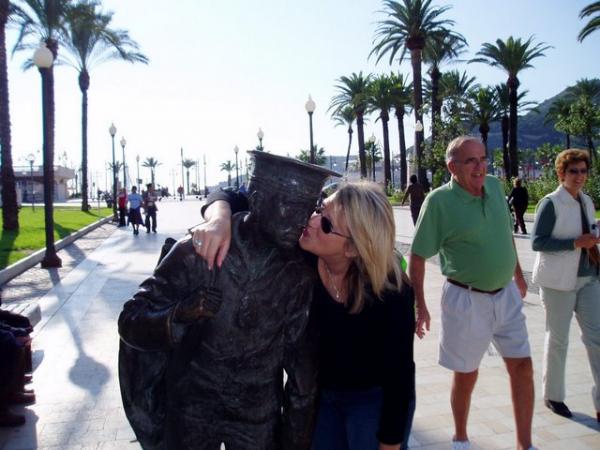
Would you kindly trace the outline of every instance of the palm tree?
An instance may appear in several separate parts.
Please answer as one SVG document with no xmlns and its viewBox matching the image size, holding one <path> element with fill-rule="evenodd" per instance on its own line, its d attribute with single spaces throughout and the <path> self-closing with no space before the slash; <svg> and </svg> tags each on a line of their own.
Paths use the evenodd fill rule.
<svg viewBox="0 0 600 450">
<path fill-rule="evenodd" d="M 382 13 L 387 14 L 387 19 L 380 21 L 376 31 L 376 36 L 378 40 L 370 54 L 376 54 L 378 62 L 384 55 L 389 54 L 390 65 L 400 50 L 401 52 L 399 60 L 402 61 L 407 49 L 410 53 L 413 77 L 413 103 L 415 122 L 423 123 L 422 102 L 422 77 L 421 73 L 422 53 L 429 36 L 436 32 L 453 25 L 453 21 L 439 17 L 448 10 L 451 6 L 433 7 L 430 0 L 402 0 L 397 2 L 392 0 L 384 0 L 385 9 Z M 423 131 L 415 131 L 415 146 L 417 161 L 418 179 L 424 186 L 427 182 L 425 169 L 422 165 L 423 151 Z"/>
<path fill-rule="evenodd" d="M 112 162 L 109 162 L 108 164 L 109 168 L 111 171 L 111 173 L 114 169 L 114 173 L 119 173 L 123 166 L 123 163 L 115 159 L 114 166 Z"/>
<path fill-rule="evenodd" d="M 189 194 L 190 190 L 190 173 L 189 169 L 195 166 L 196 165 L 196 161 L 195 160 L 186 158 L 182 162 L 183 167 L 186 169 L 187 185 L 187 191 Z"/>
<path fill-rule="evenodd" d="M 479 87 L 475 81 L 475 77 L 469 77 L 465 71 L 461 73 L 455 70 L 443 73 L 440 82 L 440 98 L 443 99 L 444 111 L 447 116 L 456 117 L 461 120 L 466 112 L 468 104 L 468 94 L 470 90 L 475 89 Z"/>
<path fill-rule="evenodd" d="M 231 173 L 236 167 L 234 163 L 233 164 L 231 160 L 228 160 L 220 165 L 220 170 L 223 171 L 227 172 L 228 180 L 228 186 L 231 186 Z"/>
<path fill-rule="evenodd" d="M 588 5 L 581 10 L 579 15 L 580 19 L 584 19 L 586 17 L 594 15 L 584 27 L 580 32 L 577 39 L 581 42 L 589 35 L 593 32 L 600 29 L 600 1 L 596 1 Z"/>
<path fill-rule="evenodd" d="M 388 123 L 389 121 L 389 113 L 394 105 L 393 84 L 392 80 L 387 75 L 381 75 L 372 80 L 369 87 L 368 108 L 368 113 L 379 112 L 379 118 L 382 124 L 383 138 L 384 174 L 384 185 L 387 192 L 391 182 L 391 167 Z"/>
<path fill-rule="evenodd" d="M 411 108 L 412 88 L 412 84 L 408 82 L 408 78 L 401 74 L 391 73 L 390 78 L 393 85 L 392 89 L 394 100 L 394 107 L 398 125 L 400 157 L 400 186 L 403 191 L 406 187 L 408 178 L 408 174 L 405 136 L 403 119 L 406 113 Z"/>
<path fill-rule="evenodd" d="M 348 166 L 351 147 L 353 130 L 352 126 L 356 118 L 353 108 L 351 106 L 347 106 L 337 111 L 331 117 L 336 121 L 334 126 L 348 126 L 347 130 L 349 137 L 345 167 L 344 173 L 347 174 L 348 170 Z"/>
<path fill-rule="evenodd" d="M 478 129 L 488 157 L 488 166 L 490 170 L 493 166 L 493 159 L 490 153 L 487 145 L 488 135 L 490 128 L 490 123 L 497 121 L 500 117 L 500 110 L 498 102 L 498 97 L 493 87 L 477 87 L 469 90 L 468 97 L 470 101 L 467 110 L 468 117 L 473 124 L 478 125 Z M 508 166 L 503 167 L 506 170 Z"/>
<path fill-rule="evenodd" d="M 570 149 L 570 129 L 562 127 L 558 124 L 565 121 L 569 117 L 571 105 L 574 104 L 572 100 L 566 97 L 560 97 L 551 104 L 545 116 L 544 124 L 552 123 L 557 130 L 565 133 L 566 141 L 566 149 Z"/>
<path fill-rule="evenodd" d="M 315 144 L 313 144 L 314 153 L 316 159 L 315 164 L 321 166 L 325 165 L 326 161 L 325 150 L 323 147 L 319 147 Z M 310 151 L 306 149 L 301 149 L 299 154 L 296 158 L 301 161 L 308 163 L 310 160 Z"/>
<path fill-rule="evenodd" d="M 579 80 L 574 86 L 570 86 L 567 90 L 567 92 L 571 99 L 575 100 L 576 99 L 583 96 L 589 98 L 591 102 L 596 103 L 600 101 L 600 79 L 590 79 L 584 78 Z"/>
<path fill-rule="evenodd" d="M 88 97 L 87 93 L 90 83 L 90 71 L 95 65 L 111 59 L 121 59 L 132 63 L 137 62 L 147 63 L 148 59 L 142 54 L 138 52 L 138 44 L 130 38 L 127 31 L 123 30 L 110 28 L 113 12 L 103 12 L 99 10 L 100 6 L 96 1 L 82 0 L 67 13 L 67 33 L 60 42 L 68 51 L 70 57 L 60 58 L 63 62 L 75 68 L 79 73 L 78 80 L 80 90 L 82 94 L 82 114 L 81 118 L 82 144 L 82 210 L 86 212 L 89 208 L 88 201 L 88 163 L 87 128 Z"/>
<path fill-rule="evenodd" d="M 1 172 L 0 176 L 2 187 L 2 206 L 3 230 L 10 231 L 19 230 L 18 208 L 12 157 L 10 112 L 9 107 L 9 95 L 7 65 L 6 42 L 6 27 L 10 17 L 14 17 L 18 12 L 15 5 L 8 0 L 0 0 L 0 152 L 1 150 L 0 158 Z"/>
<path fill-rule="evenodd" d="M 518 177 L 517 133 L 518 127 L 517 123 L 518 93 L 519 82 L 518 77 L 519 72 L 527 68 L 533 67 L 531 63 L 535 58 L 545 56 L 543 52 L 551 48 L 543 43 L 538 43 L 534 45 L 532 36 L 523 43 L 520 38 L 515 39 L 511 36 L 505 41 L 497 39 L 495 44 L 487 43 L 483 43 L 481 50 L 476 54 L 480 56 L 471 60 L 471 62 L 479 62 L 486 63 L 494 67 L 499 67 L 505 71 L 508 75 L 507 83 L 509 91 L 510 114 L 509 117 L 509 137 L 510 177 Z"/>
<path fill-rule="evenodd" d="M 358 136 L 359 154 L 361 177 L 367 178 L 365 152 L 364 125 L 364 115 L 367 109 L 367 103 L 369 86 L 372 76 L 371 74 L 364 76 L 361 70 L 358 74 L 354 73 L 349 77 L 343 76 L 336 80 L 339 83 L 335 86 L 339 93 L 333 97 L 329 109 L 334 109 L 334 114 L 347 106 L 352 106 L 356 117 Z"/>
<path fill-rule="evenodd" d="M 24 7 L 16 17 L 16 22 L 19 29 L 17 40 L 13 49 L 13 53 L 22 50 L 31 50 L 38 47 L 40 42 L 44 42 L 46 47 L 53 54 L 53 61 L 57 60 L 60 37 L 65 34 L 65 19 L 72 5 L 71 0 L 21 0 L 20 5 Z M 54 140 L 55 112 L 53 63 L 49 68 L 39 68 L 42 80 L 43 126 L 44 207 L 46 252 L 41 264 L 43 268 L 60 267 L 62 263 L 56 252 L 54 241 L 53 199 L 54 195 Z M 27 59 L 23 66 L 25 70 L 34 66 L 31 59 Z"/>
<path fill-rule="evenodd" d="M 145 161 L 143 161 L 142 166 L 146 168 L 149 168 L 151 173 L 151 182 L 154 187 L 155 185 L 155 173 L 156 167 L 162 164 L 159 161 L 152 157 L 147 157 Z"/>
<path fill-rule="evenodd" d="M 446 30 L 442 30 L 432 34 L 426 43 L 423 53 L 423 61 L 430 66 L 429 72 L 430 76 L 431 96 L 431 137 L 432 143 L 436 143 L 438 122 L 441 118 L 442 99 L 439 94 L 439 83 L 442 76 L 440 69 L 441 64 L 457 57 L 464 52 L 467 44 L 465 39 L 462 35 Z"/>
</svg>

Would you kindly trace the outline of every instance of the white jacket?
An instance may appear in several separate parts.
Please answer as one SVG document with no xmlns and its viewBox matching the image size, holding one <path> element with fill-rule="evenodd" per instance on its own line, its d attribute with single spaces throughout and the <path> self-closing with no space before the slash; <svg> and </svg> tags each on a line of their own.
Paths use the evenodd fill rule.
<svg viewBox="0 0 600 450">
<path fill-rule="evenodd" d="M 541 286 L 563 291 L 567 291 L 575 289 L 579 264 L 581 248 L 570 250 L 549 252 L 543 251 L 537 252 L 533 270 L 533 281 Z M 579 202 L 561 185 L 556 190 L 545 197 L 550 199 L 553 203 L 556 221 L 550 237 L 560 239 L 575 239 L 582 235 L 582 228 L 580 206 Z M 595 210 L 591 198 L 585 194 L 580 193 L 580 197 L 584 203 L 589 224 L 595 223 Z M 537 224 L 537 216 L 534 224 L 534 235 Z"/>
</svg>

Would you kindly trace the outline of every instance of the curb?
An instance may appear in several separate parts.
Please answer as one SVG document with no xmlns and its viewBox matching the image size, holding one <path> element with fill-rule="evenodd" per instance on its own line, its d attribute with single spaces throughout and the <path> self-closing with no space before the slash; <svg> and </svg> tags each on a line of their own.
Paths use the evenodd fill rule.
<svg viewBox="0 0 600 450">
<path fill-rule="evenodd" d="M 9 266 L 4 269 L 0 270 L 0 287 L 12 279 L 39 263 L 44 258 L 45 252 L 45 247 L 39 250 Z M 57 251 L 62 249 L 86 234 L 104 224 L 112 220 L 112 215 L 99 220 L 69 235 L 55 243 L 55 247 Z"/>
</svg>

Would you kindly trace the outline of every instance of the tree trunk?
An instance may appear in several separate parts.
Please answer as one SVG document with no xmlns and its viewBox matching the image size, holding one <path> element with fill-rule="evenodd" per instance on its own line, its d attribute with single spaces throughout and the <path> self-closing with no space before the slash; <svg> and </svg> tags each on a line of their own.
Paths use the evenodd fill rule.
<svg viewBox="0 0 600 450">
<path fill-rule="evenodd" d="M 432 104 L 431 117 L 432 122 L 431 125 L 431 139 L 432 147 L 436 144 L 437 134 L 438 122 L 441 117 L 441 111 L 442 105 L 439 99 L 439 81 L 441 77 L 441 73 L 437 67 L 433 67 L 430 74 L 431 82 L 431 106 Z"/>
<path fill-rule="evenodd" d="M 566 149 L 570 149 L 571 148 L 570 141 L 570 134 L 568 133 L 566 133 Z"/>
<path fill-rule="evenodd" d="M 422 47 L 415 47 L 410 50 L 411 54 L 411 61 L 413 76 L 413 104 L 415 120 L 415 124 L 418 122 L 423 123 L 422 106 L 422 78 L 421 73 Z M 423 142 L 424 130 L 418 132 L 415 128 L 415 146 L 414 144 L 416 158 L 418 179 L 421 184 L 425 187 L 429 185 L 426 175 L 426 171 L 423 165 Z"/>
<path fill-rule="evenodd" d="M 493 169 L 493 160 L 492 156 L 489 151 L 488 144 L 489 124 L 485 123 L 480 123 L 479 130 L 481 137 L 485 150 L 486 157 L 488 158 L 488 173 L 493 174 L 494 170 Z"/>
<path fill-rule="evenodd" d="M 518 145 L 517 141 L 518 121 L 518 115 L 517 111 L 518 105 L 518 95 L 517 93 L 519 82 L 516 77 L 509 77 L 507 84 L 509 91 L 509 106 L 510 110 L 509 121 L 509 151 L 510 173 L 510 178 L 518 177 L 519 168 L 518 161 Z"/>
<path fill-rule="evenodd" d="M 358 135 L 359 157 L 361 178 L 366 180 L 367 176 L 367 171 L 365 151 L 364 129 L 364 125 L 363 112 L 358 110 L 356 113 L 357 129 Z"/>
<path fill-rule="evenodd" d="M 390 194 L 391 178 L 391 165 L 390 156 L 389 133 L 388 125 L 389 119 L 389 113 L 386 111 L 382 111 L 380 115 L 381 120 L 382 124 L 383 136 L 384 167 L 384 188 L 386 193 Z"/>
<path fill-rule="evenodd" d="M 9 93 L 7 69 L 7 62 L 5 34 L 5 30 L 8 17 L 9 0 L 0 0 L 0 142 L 1 152 L 0 157 L 1 171 L 0 176 L 2 187 L 2 207 L 3 229 L 7 231 L 15 230 L 19 230 L 17 197 L 16 193 L 15 178 L 12 159 L 11 134 L 11 129 L 9 103 Z"/>
<path fill-rule="evenodd" d="M 87 146 L 88 140 L 87 134 L 88 130 L 88 97 L 87 92 L 89 88 L 90 78 L 87 70 L 83 69 L 79 74 L 79 86 L 82 93 L 82 152 L 81 167 L 82 171 L 81 180 L 81 194 L 82 202 L 81 211 L 87 211 L 90 209 L 88 202 L 88 144 Z"/>
<path fill-rule="evenodd" d="M 347 150 L 347 154 L 345 166 L 345 175 L 347 175 L 348 170 L 349 158 L 351 149 L 352 137 L 353 132 L 351 124 L 348 128 L 349 141 Z"/>
<path fill-rule="evenodd" d="M 503 161 L 504 175 L 506 179 L 510 179 L 510 159 L 508 151 L 508 146 L 509 124 L 509 117 L 505 114 L 501 118 L 502 138 L 502 149 Z"/>
<path fill-rule="evenodd" d="M 400 158 L 400 187 L 403 192 L 406 188 L 408 178 L 407 175 L 407 167 L 406 148 L 404 128 L 403 122 L 404 114 L 404 107 L 398 108 L 397 106 L 396 110 L 396 114 L 398 125 L 399 138 Z"/>
</svg>

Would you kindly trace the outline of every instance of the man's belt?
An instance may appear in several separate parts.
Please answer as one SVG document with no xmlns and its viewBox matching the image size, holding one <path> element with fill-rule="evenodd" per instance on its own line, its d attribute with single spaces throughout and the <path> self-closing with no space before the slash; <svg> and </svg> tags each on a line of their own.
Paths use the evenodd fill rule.
<svg viewBox="0 0 600 450">
<path fill-rule="evenodd" d="M 447 279 L 448 282 L 457 286 L 465 289 L 470 290 L 477 292 L 482 293 L 493 295 L 501 291 L 503 288 L 498 289 L 490 291 L 484 290 L 479 289 L 462 283 L 452 279 L 448 278 Z"/>
</svg>

